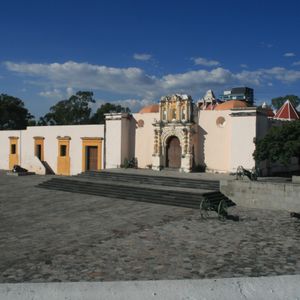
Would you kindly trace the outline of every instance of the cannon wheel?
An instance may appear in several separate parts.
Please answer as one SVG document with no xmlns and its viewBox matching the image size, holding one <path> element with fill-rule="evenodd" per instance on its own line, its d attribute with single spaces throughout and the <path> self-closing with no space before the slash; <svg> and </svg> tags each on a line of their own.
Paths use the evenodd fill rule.
<svg viewBox="0 0 300 300">
<path fill-rule="evenodd" d="M 205 205 L 207 201 L 206 199 L 202 199 L 200 203 L 200 214 L 202 218 L 206 218 L 209 217 L 209 214 L 207 209 L 205 209 Z"/>
<path fill-rule="evenodd" d="M 223 215 L 224 210 L 226 213 L 227 211 L 228 206 L 225 200 L 221 200 L 218 206 L 218 211 L 217 211 L 219 219 L 222 220 L 226 219 L 225 218 L 224 213 Z"/>
</svg>

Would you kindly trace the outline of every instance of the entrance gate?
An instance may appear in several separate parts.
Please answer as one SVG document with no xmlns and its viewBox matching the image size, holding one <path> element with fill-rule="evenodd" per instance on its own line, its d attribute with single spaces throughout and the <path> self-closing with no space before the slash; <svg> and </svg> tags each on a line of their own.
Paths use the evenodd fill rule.
<svg viewBox="0 0 300 300">
<path fill-rule="evenodd" d="M 175 136 L 171 136 L 167 142 L 166 153 L 166 166 L 170 168 L 174 168 L 179 169 L 181 166 L 181 148 L 179 139 Z"/>
</svg>

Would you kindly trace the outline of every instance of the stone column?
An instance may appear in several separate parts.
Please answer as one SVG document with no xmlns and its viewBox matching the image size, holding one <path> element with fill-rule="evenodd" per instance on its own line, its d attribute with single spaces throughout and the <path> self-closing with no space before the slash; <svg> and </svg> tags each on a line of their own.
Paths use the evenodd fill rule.
<svg viewBox="0 0 300 300">
<path fill-rule="evenodd" d="M 188 127 L 183 129 L 184 135 L 184 149 L 182 158 L 180 171 L 183 172 L 191 172 L 192 168 L 192 165 L 193 157 L 191 144 L 192 134 L 191 128 Z"/>
<path fill-rule="evenodd" d="M 154 131 L 154 152 L 152 156 L 152 169 L 158 171 L 160 171 L 162 167 L 161 162 L 162 158 L 161 149 L 161 129 L 159 128 L 155 128 Z"/>
</svg>

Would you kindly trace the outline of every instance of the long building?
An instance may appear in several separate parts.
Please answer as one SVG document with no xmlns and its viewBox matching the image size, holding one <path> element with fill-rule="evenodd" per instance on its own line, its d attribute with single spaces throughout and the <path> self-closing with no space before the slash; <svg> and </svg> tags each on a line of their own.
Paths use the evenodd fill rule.
<svg viewBox="0 0 300 300">
<path fill-rule="evenodd" d="M 167 168 L 173 168 L 183 172 L 190 172 L 196 169 L 201 169 L 211 172 L 219 172 L 226 173 L 235 172 L 239 165 L 249 170 L 256 165 L 252 155 L 255 148 L 255 140 L 263 137 L 269 129 L 276 122 L 281 122 L 270 118 L 268 110 L 251 106 L 247 101 L 231 100 L 221 103 L 217 102 L 212 91 L 209 91 L 201 101 L 194 103 L 190 96 L 176 94 L 169 96 L 162 97 L 159 103 L 145 107 L 137 113 L 115 113 L 107 114 L 105 124 L 101 125 L 45 126 L 28 127 L 24 130 L 10 130 L 0 131 L 0 169 L 11 170 L 15 164 L 39 174 L 74 175 L 87 170 L 100 170 L 106 168 L 119 168 L 123 166 L 125 161 L 135 158 L 138 168 L 151 168 L 158 171 Z"/>
</svg>

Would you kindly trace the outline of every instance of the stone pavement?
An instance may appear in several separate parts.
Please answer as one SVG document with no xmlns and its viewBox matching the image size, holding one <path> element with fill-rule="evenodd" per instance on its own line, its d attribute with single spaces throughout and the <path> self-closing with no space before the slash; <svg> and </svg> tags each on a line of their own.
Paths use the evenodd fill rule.
<svg viewBox="0 0 300 300">
<path fill-rule="evenodd" d="M 241 222 L 219 221 L 213 212 L 210 219 L 202 220 L 197 210 L 114 199 L 38 189 L 35 185 L 50 178 L 42 176 L 10 177 L 0 173 L 0 282 L 36 282 L 81 281 L 149 280 L 168 279 L 191 279 L 294 274 L 300 274 L 300 221 L 290 218 L 287 212 L 250 209 L 238 207 L 233 208 L 229 211 L 240 216 Z"/>
</svg>

